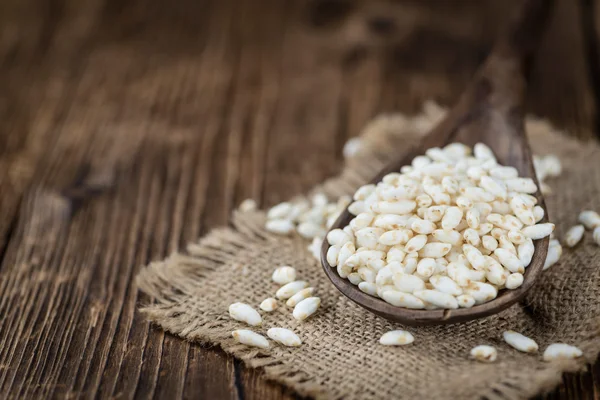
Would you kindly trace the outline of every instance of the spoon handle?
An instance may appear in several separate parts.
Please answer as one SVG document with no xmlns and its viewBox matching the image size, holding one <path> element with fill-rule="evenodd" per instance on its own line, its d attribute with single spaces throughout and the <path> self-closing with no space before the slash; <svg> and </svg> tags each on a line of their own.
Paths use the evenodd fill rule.
<svg viewBox="0 0 600 400">
<path fill-rule="evenodd" d="M 506 29 L 499 36 L 492 50 L 446 118 L 437 125 L 424 140 L 423 147 L 427 148 L 453 141 L 460 141 L 466 144 L 472 145 L 479 141 L 487 142 L 486 138 L 491 139 L 499 134 L 512 136 L 513 138 L 524 137 L 523 123 L 525 94 L 532 57 L 538 46 L 552 7 L 554 0 L 525 0 L 522 6 L 508 23 Z"/>
<path fill-rule="evenodd" d="M 492 53 L 493 58 L 509 59 L 521 66 L 522 75 L 528 77 L 533 54 L 538 47 L 543 32 L 550 15 L 554 0 L 525 0 L 524 4 L 508 23 L 505 32 L 498 37 Z"/>
</svg>

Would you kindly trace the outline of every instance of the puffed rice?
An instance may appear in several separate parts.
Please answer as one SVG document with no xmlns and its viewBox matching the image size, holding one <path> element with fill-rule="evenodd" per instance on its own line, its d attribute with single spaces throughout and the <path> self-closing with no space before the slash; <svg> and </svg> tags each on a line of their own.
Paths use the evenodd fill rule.
<svg viewBox="0 0 600 400">
<path fill-rule="evenodd" d="M 269 348 L 269 344 L 267 339 L 263 336 L 253 331 L 244 329 L 239 329 L 241 330 L 236 330 L 232 332 L 233 338 L 240 343 L 250 346 L 262 348 Z"/>
<path fill-rule="evenodd" d="M 302 343 L 301 339 L 292 331 L 288 329 L 282 328 L 270 328 L 267 332 L 267 336 L 273 340 L 286 346 L 295 347 L 300 346 Z"/>
<path fill-rule="evenodd" d="M 522 352 L 533 353 L 538 352 L 538 347 L 537 343 L 533 340 L 517 332 L 513 331 L 504 331 L 503 334 L 503 338 L 505 342 L 514 348 Z"/>
<path fill-rule="evenodd" d="M 564 242 L 567 247 L 573 247 L 579 243 L 583 237 L 584 231 L 585 230 L 584 225 L 575 225 L 569 229 L 566 233 L 564 238 Z"/>
<path fill-rule="evenodd" d="M 414 336 L 409 332 L 402 330 L 396 330 L 387 332 L 381 336 L 380 340 L 380 344 L 388 346 L 406 345 L 414 342 Z"/>
<path fill-rule="evenodd" d="M 238 209 L 242 212 L 249 212 L 257 210 L 258 206 L 257 205 L 256 200 L 248 198 L 241 202 Z"/>
<path fill-rule="evenodd" d="M 580 357 L 583 355 L 583 352 L 577 347 L 562 343 L 553 343 L 546 348 L 543 355 L 543 360 L 548 362 L 561 359 L 572 359 Z"/>
<path fill-rule="evenodd" d="M 295 305 L 293 312 L 293 316 L 296 320 L 301 321 L 305 320 L 316 312 L 319 307 L 321 303 L 321 299 L 318 297 L 308 297 Z"/>
<path fill-rule="evenodd" d="M 540 224 L 545 212 L 537 203 L 537 198 L 531 195 L 538 189 L 532 179 L 519 176 L 515 167 L 499 166 L 490 148 L 483 144 L 476 144 L 471 157 L 469 148 L 461 144 L 451 144 L 444 148 L 432 148 L 412 160 L 411 165 L 384 176 L 380 183 L 364 185 L 357 190 L 348 209 L 354 217 L 344 229 L 335 229 L 327 234 L 328 247 L 327 258 L 329 265 L 336 268 L 339 276 L 348 279 L 365 293 L 382 298 L 392 305 L 415 308 L 446 308 L 469 307 L 497 298 L 498 290 L 518 288 L 522 285 L 525 268 L 530 264 L 535 250 L 534 241 L 550 235 L 555 225 L 545 222 Z M 549 162 L 556 171 L 555 160 Z"/>
<path fill-rule="evenodd" d="M 259 313 L 253 308 L 249 305 L 241 302 L 237 302 L 230 305 L 228 310 L 230 316 L 234 319 L 248 324 L 253 326 L 257 326 L 262 324 L 262 319 Z"/>
<path fill-rule="evenodd" d="M 497 358 L 497 351 L 494 347 L 487 345 L 480 345 L 473 348 L 470 352 L 470 356 L 476 360 L 482 362 L 489 363 L 494 362 Z"/>
<path fill-rule="evenodd" d="M 586 229 L 591 230 L 595 229 L 596 227 L 600 226 L 600 216 L 597 212 L 589 210 L 583 210 L 579 215 L 578 219 L 580 223 L 584 225 Z"/>
<path fill-rule="evenodd" d="M 294 281 L 286 284 L 277 290 L 276 295 L 277 298 L 283 300 L 288 299 L 303 289 L 309 286 L 306 281 L 297 280 L 299 281 Z"/>
<path fill-rule="evenodd" d="M 287 266 L 282 266 L 277 268 L 276 268 L 272 275 L 272 280 L 276 283 L 283 285 L 292 282 L 296 280 L 296 271 L 293 267 Z"/>
<path fill-rule="evenodd" d="M 313 295 L 315 291 L 313 287 L 309 287 L 301 290 L 295 294 L 287 300 L 286 305 L 290 307 L 294 307 L 301 301 Z"/>
<path fill-rule="evenodd" d="M 543 267 L 543 271 L 549 268 L 559 261 L 562 254 L 562 247 L 557 239 L 552 239 L 549 244 L 547 256 Z"/>
<path fill-rule="evenodd" d="M 266 312 L 270 312 L 276 309 L 278 305 L 278 303 L 276 299 L 272 298 L 266 298 L 268 299 L 263 300 L 260 305 L 260 309 Z"/>
<path fill-rule="evenodd" d="M 506 278 L 506 282 L 505 285 L 507 289 L 515 289 L 519 287 L 523 284 L 524 278 L 524 276 L 520 273 L 512 273 Z"/>
</svg>

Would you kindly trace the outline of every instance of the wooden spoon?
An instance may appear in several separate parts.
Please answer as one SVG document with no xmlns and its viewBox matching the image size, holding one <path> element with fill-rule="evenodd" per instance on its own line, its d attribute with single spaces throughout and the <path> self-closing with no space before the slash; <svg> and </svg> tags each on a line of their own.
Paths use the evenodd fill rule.
<svg viewBox="0 0 600 400">
<path fill-rule="evenodd" d="M 408 149 L 395 161 L 382 170 L 371 182 L 376 184 L 388 173 L 400 170 L 402 166 L 410 164 L 413 158 L 431 147 L 441 147 L 452 142 L 459 142 L 472 146 L 479 141 L 487 144 L 494 152 L 499 163 L 515 167 L 521 176 L 533 178 L 539 188 L 532 162 L 532 155 L 524 129 L 524 111 L 523 107 L 527 75 L 532 55 L 537 46 L 554 0 L 527 0 L 509 25 L 507 31 L 499 37 L 492 51 L 456 104 L 442 121 L 415 147 Z M 361 306 L 387 319 L 410 325 L 424 325 L 457 323 L 487 316 L 500 312 L 521 299 L 533 285 L 541 273 L 548 249 L 549 237 L 535 241 L 535 254 L 525 273 L 523 285 L 517 289 L 500 291 L 495 300 L 466 309 L 415 310 L 393 306 L 378 298 L 367 295 L 346 279 L 341 278 L 327 262 L 326 255 L 329 246 L 325 239 L 321 251 L 321 263 L 329 279 L 343 294 Z M 342 228 L 348 225 L 353 216 L 346 209 L 330 229 Z M 542 196 L 539 190 L 536 194 L 540 206 L 547 210 Z M 547 222 L 547 211 L 544 218 L 541 222 Z"/>
</svg>

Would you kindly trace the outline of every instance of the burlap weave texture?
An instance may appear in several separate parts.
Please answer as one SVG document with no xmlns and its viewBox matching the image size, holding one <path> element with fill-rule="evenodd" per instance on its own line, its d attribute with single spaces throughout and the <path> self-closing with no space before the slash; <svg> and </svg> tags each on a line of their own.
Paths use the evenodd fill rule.
<svg viewBox="0 0 600 400">
<path fill-rule="evenodd" d="M 306 240 L 298 237 L 287 238 L 270 234 L 264 230 L 265 213 L 261 212 L 244 213 L 234 212 L 230 227 L 216 229 L 181 253 L 151 264 L 141 271 L 137 281 L 140 289 L 155 299 L 141 309 L 147 317 L 165 330 L 188 340 L 212 343 L 246 362 L 249 367 L 264 367 L 267 377 L 290 387 L 300 394 L 319 398 L 370 399 L 404 398 L 409 399 L 516 399 L 527 398 L 554 387 L 560 382 L 562 372 L 576 370 L 587 362 L 593 362 L 600 351 L 600 247 L 594 244 L 590 232 L 575 249 L 566 249 L 559 263 L 546 271 L 524 302 L 494 316 L 460 325 L 408 328 L 416 336 L 413 345 L 392 348 L 378 345 L 379 337 L 386 331 L 403 327 L 367 312 L 342 296 L 328 281 L 317 262 L 308 252 Z M 556 154 L 562 161 L 564 170 L 561 177 L 547 181 L 554 192 L 546 198 L 551 221 L 556 223 L 558 237 L 576 222 L 579 211 L 586 209 L 600 210 L 600 146 L 596 143 L 581 143 L 555 132 L 548 123 L 528 118 L 527 128 L 531 144 L 536 154 Z M 294 320 L 288 307 L 283 306 L 271 313 L 263 313 L 263 326 L 256 331 L 265 334 L 269 327 L 284 327 L 294 330 L 304 342 L 300 348 L 286 348 L 273 343 L 269 350 L 259 350 L 236 344 L 230 331 L 244 327 L 227 315 L 227 308 L 232 302 L 242 301 L 257 307 L 263 299 L 273 296 L 277 288 L 270 278 L 274 267 L 284 264 L 295 266 L 302 279 L 309 281 L 323 301 L 319 313 L 301 324 Z M 417 140 L 441 115 L 434 109 L 415 117 L 391 116 L 378 118 L 366 128 L 362 135 L 363 150 L 348 161 L 341 174 L 317 188 L 332 197 L 350 193 L 372 176 L 404 146 Z M 546 363 L 541 360 L 541 351 L 552 342 L 565 342 L 580 347 L 586 356 L 583 360 Z M 502 332 L 508 329 L 516 330 L 535 339 L 542 350 L 536 355 L 519 353 L 502 342 Z M 497 347 L 499 354 L 496 364 L 481 364 L 468 359 L 469 349 L 480 344 L 490 344 Z"/>
</svg>

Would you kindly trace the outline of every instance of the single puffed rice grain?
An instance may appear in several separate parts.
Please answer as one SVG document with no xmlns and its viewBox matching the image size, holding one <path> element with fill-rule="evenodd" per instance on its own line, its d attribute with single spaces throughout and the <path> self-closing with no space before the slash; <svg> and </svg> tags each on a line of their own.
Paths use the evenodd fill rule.
<svg viewBox="0 0 600 400">
<path fill-rule="evenodd" d="M 276 205 L 269 209 L 267 213 L 267 218 L 270 219 L 283 219 L 287 218 L 293 207 L 291 203 L 287 202 L 283 202 L 281 203 Z"/>
<path fill-rule="evenodd" d="M 265 349 L 270 347 L 267 339 L 263 336 L 250 330 L 240 329 L 241 330 L 236 330 L 232 332 L 232 337 L 238 342 L 249 346 L 263 348 Z"/>
<path fill-rule="evenodd" d="M 421 218 L 416 218 L 411 224 L 411 229 L 415 232 L 419 234 L 425 234 L 423 235 L 431 234 L 436 228 L 436 227 L 435 223 L 427 220 L 419 219 Z"/>
<path fill-rule="evenodd" d="M 328 250 L 326 256 L 327 261 L 330 266 L 333 267 L 337 266 L 337 262 L 339 254 L 339 248 L 336 246 L 330 246 Z"/>
<path fill-rule="evenodd" d="M 423 280 L 416 276 L 408 274 L 402 272 L 398 272 L 393 275 L 393 283 L 397 290 L 402 292 L 411 294 L 415 291 L 419 290 L 423 290 L 425 288 L 425 284 Z"/>
<path fill-rule="evenodd" d="M 576 225 L 572 227 L 566 232 L 564 239 L 564 242 L 567 247 L 573 247 L 579 243 L 583 237 L 584 231 L 585 229 L 583 225 Z"/>
<path fill-rule="evenodd" d="M 343 156 L 347 159 L 353 157 L 359 153 L 363 147 L 362 140 L 362 139 L 358 137 L 353 137 L 355 138 L 351 138 L 344 144 L 343 149 Z"/>
<path fill-rule="evenodd" d="M 462 244 L 463 238 L 459 231 L 453 230 L 449 230 L 437 229 L 432 233 L 432 237 L 439 242 L 451 244 L 453 246 L 458 246 Z"/>
<path fill-rule="evenodd" d="M 466 212 L 466 220 L 470 228 L 477 229 L 478 229 L 480 225 L 481 215 L 480 211 L 476 208 L 472 208 Z"/>
<path fill-rule="evenodd" d="M 356 285 L 363 281 L 358 273 L 352 273 L 350 274 L 349 274 L 347 279 L 353 284 Z"/>
<path fill-rule="evenodd" d="M 473 348 L 470 352 L 470 356 L 476 360 L 481 362 L 490 363 L 494 362 L 497 358 L 497 351 L 494 347 L 486 345 L 480 345 Z"/>
<path fill-rule="evenodd" d="M 526 193 L 531 194 L 537 192 L 537 187 L 534 182 L 531 178 L 511 178 L 504 181 L 508 190 L 522 193 Z"/>
<path fill-rule="evenodd" d="M 361 229 L 369 227 L 369 226 L 374 218 L 374 214 L 368 212 L 364 212 L 359 214 L 354 218 L 350 221 L 350 225 L 354 232 L 356 232 L 360 230 Z"/>
<path fill-rule="evenodd" d="M 461 210 L 465 211 L 471 209 L 473 206 L 473 202 L 468 198 L 463 196 L 459 196 L 455 201 L 457 205 Z"/>
<path fill-rule="evenodd" d="M 487 263 L 486 272 L 486 279 L 491 283 L 495 285 L 504 285 L 509 274 L 498 261 L 493 258 L 488 256 L 486 259 Z"/>
<path fill-rule="evenodd" d="M 384 233 L 379 237 L 378 242 L 381 244 L 388 246 L 393 246 L 399 244 L 404 244 L 408 242 L 413 236 L 413 232 L 407 229 L 400 229 L 396 230 L 391 230 Z"/>
<path fill-rule="evenodd" d="M 484 269 L 486 265 L 486 261 L 483 255 L 480 250 L 473 246 L 469 244 L 464 244 L 462 247 L 464 253 L 468 261 L 474 269 L 479 271 Z"/>
<path fill-rule="evenodd" d="M 408 308 L 413 309 L 424 309 L 425 305 L 423 301 L 411 294 L 407 293 L 400 292 L 395 290 L 387 290 L 381 293 L 381 297 L 387 302 L 395 306 Z"/>
<path fill-rule="evenodd" d="M 312 287 L 307 287 L 309 288 L 302 289 L 287 300 L 286 305 L 290 307 L 294 307 L 301 301 L 307 298 L 312 296 L 316 290 Z"/>
<path fill-rule="evenodd" d="M 299 302 L 295 307 L 293 312 L 293 316 L 296 320 L 301 321 L 305 320 L 316 312 L 320 305 L 321 301 L 319 297 L 309 297 Z"/>
<path fill-rule="evenodd" d="M 535 240 L 541 239 L 545 237 L 550 235 L 554 230 L 555 226 L 553 223 L 542 223 L 531 226 L 528 226 L 522 229 L 521 231 L 525 236 Z"/>
<path fill-rule="evenodd" d="M 357 215 L 363 212 L 367 211 L 367 208 L 364 201 L 353 201 L 348 207 L 348 211 L 353 215 Z"/>
<path fill-rule="evenodd" d="M 393 281 L 393 275 L 394 273 L 388 264 L 387 266 L 378 271 L 375 280 L 375 284 L 378 286 L 382 286 L 387 284 L 391 284 Z"/>
<path fill-rule="evenodd" d="M 361 229 L 355 233 L 356 239 L 356 243 L 357 247 L 375 248 L 377 245 L 379 237 L 384 233 L 384 230 L 380 228 L 375 228 L 370 227 Z"/>
<path fill-rule="evenodd" d="M 493 224 L 486 222 L 485 223 L 481 223 L 478 229 L 478 233 L 480 237 L 486 235 L 491 232 L 494 227 Z"/>
<path fill-rule="evenodd" d="M 330 245 L 335 246 L 341 246 L 346 243 L 349 242 L 353 242 L 353 238 L 347 233 L 344 231 L 340 229 L 334 229 L 327 233 L 327 240 Z"/>
<path fill-rule="evenodd" d="M 290 234 L 294 229 L 294 225 L 291 220 L 283 219 L 272 219 L 267 221 L 265 225 L 265 229 L 270 232 L 273 233 L 284 235 Z"/>
<path fill-rule="evenodd" d="M 437 265 L 434 259 L 432 258 L 423 258 L 417 262 L 417 273 L 421 276 L 427 278 L 433 275 L 435 269 Z"/>
<path fill-rule="evenodd" d="M 452 246 L 446 243 L 427 243 L 418 253 L 420 257 L 429 258 L 439 258 L 443 257 L 451 250 Z"/>
<path fill-rule="evenodd" d="M 464 289 L 465 294 L 470 294 L 475 300 L 475 304 L 481 304 L 487 302 L 496 298 L 497 294 L 497 289 L 493 286 L 489 284 L 481 282 L 473 281 L 468 285 Z"/>
<path fill-rule="evenodd" d="M 475 300 L 472 296 L 468 295 L 461 295 L 457 297 L 457 302 L 460 308 L 470 308 L 474 306 L 475 304 Z"/>
<path fill-rule="evenodd" d="M 240 203 L 239 208 L 240 212 L 249 212 L 257 210 L 258 206 L 257 205 L 256 200 L 248 198 L 250 199 L 246 199 Z"/>
<path fill-rule="evenodd" d="M 429 281 L 433 286 L 434 288 L 440 292 L 456 296 L 462 295 L 463 291 L 457 283 L 450 278 L 446 276 L 438 275 L 430 277 Z"/>
<path fill-rule="evenodd" d="M 410 333 L 406 331 L 402 330 L 395 330 L 387 332 L 381 336 L 380 340 L 380 344 L 388 346 L 406 345 L 414 342 L 414 336 Z"/>
<path fill-rule="evenodd" d="M 458 304 L 456 298 L 449 294 L 441 292 L 437 290 L 423 290 L 419 291 L 416 291 L 412 294 L 423 301 L 436 306 L 440 308 L 449 309 L 454 309 L 458 308 Z"/>
<path fill-rule="evenodd" d="M 409 253 L 416 252 L 420 250 L 424 247 L 427 242 L 427 235 L 418 235 L 416 236 L 415 236 L 407 242 L 405 248 L 405 252 Z"/>
<path fill-rule="evenodd" d="M 495 157 L 491 149 L 486 145 L 482 143 L 477 143 L 473 148 L 473 153 L 475 157 L 476 158 L 480 160 L 486 160 L 491 159 L 495 160 Z"/>
<path fill-rule="evenodd" d="M 500 179 L 506 179 L 517 178 L 518 176 L 518 172 L 515 167 L 505 166 L 498 166 L 493 168 L 489 170 L 490 176 Z"/>
<path fill-rule="evenodd" d="M 260 305 L 260 309 L 266 312 L 270 312 L 274 310 L 278 307 L 278 303 L 276 299 L 272 298 L 268 298 L 264 300 L 263 300 Z"/>
<path fill-rule="evenodd" d="M 537 223 L 543 219 L 545 214 L 544 209 L 540 206 L 535 206 L 533 209 L 533 213 L 535 221 L 535 223 Z"/>
<path fill-rule="evenodd" d="M 513 242 L 510 241 L 506 235 L 502 235 L 498 240 L 500 248 L 507 250 L 514 255 L 517 256 L 517 250 L 513 243 Z M 523 237 L 523 241 L 527 238 Z"/>
<path fill-rule="evenodd" d="M 507 289 L 515 289 L 519 287 L 523 284 L 524 278 L 524 276 L 520 273 L 512 273 L 506 278 L 506 282 L 505 285 Z"/>
<path fill-rule="evenodd" d="M 517 256 L 510 251 L 502 248 L 499 248 L 494 251 L 494 254 L 502 265 L 510 271 L 514 273 L 524 273 L 524 268 L 523 264 Z"/>
<path fill-rule="evenodd" d="M 288 299 L 297 293 L 301 290 L 308 287 L 310 285 L 306 281 L 298 280 L 299 281 L 294 281 L 284 285 L 276 292 L 276 298 L 283 300 Z"/>
<path fill-rule="evenodd" d="M 519 245 L 517 251 L 519 259 L 524 267 L 526 267 L 530 265 L 535 250 L 534 245 L 532 239 L 527 238 L 525 242 Z"/>
<path fill-rule="evenodd" d="M 600 225 L 600 216 L 597 212 L 590 210 L 583 210 L 579 215 L 578 219 L 580 223 L 584 225 L 586 229 L 590 230 L 594 229 Z"/>
<path fill-rule="evenodd" d="M 522 352 L 531 353 L 537 352 L 539 347 L 535 341 L 517 332 L 511 330 L 503 332 L 503 338 L 505 342 L 514 348 Z"/>
<path fill-rule="evenodd" d="M 342 246 L 339 251 L 338 254 L 337 266 L 343 266 L 348 258 L 355 253 L 356 249 L 353 243 L 349 242 L 348 242 L 343 245 Z"/>
<path fill-rule="evenodd" d="M 481 240 L 476 230 L 472 228 L 469 228 L 464 230 L 463 235 L 464 238 L 467 243 L 473 246 L 478 247 L 481 242 Z"/>
<path fill-rule="evenodd" d="M 373 296 L 377 296 L 377 287 L 374 283 L 366 282 L 362 282 L 358 284 L 359 289 L 363 292 L 369 295 Z"/>
<path fill-rule="evenodd" d="M 600 246 L 600 226 L 598 227 L 596 227 L 593 232 L 593 239 L 595 243 L 599 246 Z"/>
<path fill-rule="evenodd" d="M 284 328 L 270 328 L 267 332 L 267 336 L 273 340 L 286 346 L 295 347 L 300 346 L 302 343 L 301 339 L 292 331 Z"/>
<path fill-rule="evenodd" d="M 234 319 L 248 324 L 253 326 L 257 326 L 262 324 L 262 319 L 259 313 L 253 308 L 249 305 L 241 302 L 237 302 L 230 305 L 228 309 L 230 317 Z"/>
<path fill-rule="evenodd" d="M 558 241 L 553 238 L 550 242 L 546 259 L 543 267 L 543 271 L 549 268 L 558 262 L 562 254 L 562 247 Z"/>
<path fill-rule="evenodd" d="M 456 228 L 460 223 L 463 216 L 463 211 L 458 207 L 449 207 L 446 211 L 443 217 L 441 222 L 442 228 L 446 230 L 450 230 Z M 434 228 L 431 232 L 433 232 Z"/>
<path fill-rule="evenodd" d="M 311 239 L 315 237 L 321 237 L 325 235 L 325 230 L 318 224 L 311 222 L 304 222 L 298 225 L 296 229 L 299 235 L 307 239 Z"/>
<path fill-rule="evenodd" d="M 543 355 L 543 360 L 547 362 L 562 359 L 574 359 L 582 356 L 583 352 L 577 347 L 562 343 L 553 343 L 546 348 Z"/>
<path fill-rule="evenodd" d="M 493 251 L 498 247 L 498 243 L 496 239 L 489 235 L 486 235 L 482 237 L 482 246 L 486 249 L 490 251 Z"/>
<path fill-rule="evenodd" d="M 498 199 L 505 200 L 507 199 L 507 187 L 502 180 L 495 178 L 487 176 L 482 176 L 480 182 L 481 187 L 498 198 Z"/>
<path fill-rule="evenodd" d="M 513 243 L 517 245 L 519 245 L 525 242 L 528 238 L 527 238 L 519 231 L 515 229 L 508 231 L 507 238 Z"/>
<path fill-rule="evenodd" d="M 416 202 L 412 200 L 401 200 L 397 201 L 381 201 L 374 203 L 371 207 L 371 211 L 382 214 L 394 214 L 403 215 L 411 213 L 416 207 Z"/>
<path fill-rule="evenodd" d="M 510 206 L 507 202 L 501 201 L 495 201 L 491 203 L 492 209 L 492 213 L 503 215 L 509 214 L 512 210 Z"/>
<path fill-rule="evenodd" d="M 293 267 L 287 266 L 282 266 L 275 269 L 272 275 L 272 280 L 276 283 L 283 285 L 292 282 L 296 280 L 296 271 Z"/>
</svg>

